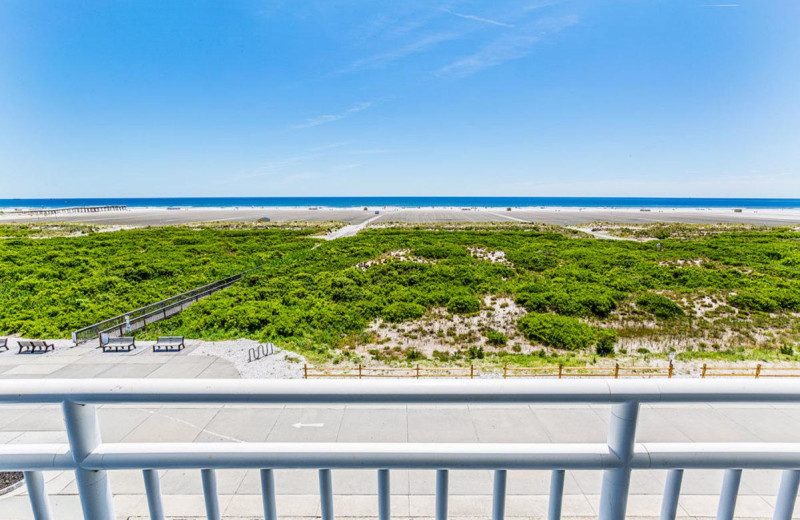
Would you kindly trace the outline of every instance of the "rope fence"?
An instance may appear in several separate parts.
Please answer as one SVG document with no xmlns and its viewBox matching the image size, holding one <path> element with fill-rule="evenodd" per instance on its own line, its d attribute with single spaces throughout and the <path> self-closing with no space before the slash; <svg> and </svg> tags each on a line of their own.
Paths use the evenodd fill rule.
<svg viewBox="0 0 800 520">
<path fill-rule="evenodd" d="M 360 365 L 350 368 L 332 369 L 314 367 L 304 363 L 303 372 L 304 379 L 325 378 L 357 379 L 380 378 L 467 378 L 471 379 L 482 376 L 497 376 L 497 372 L 493 370 L 481 373 L 473 364 L 466 367 L 429 367 L 417 365 L 409 367 L 367 367 Z M 599 367 L 583 367 L 558 365 L 533 367 L 518 367 L 506 365 L 502 367 L 502 379 L 523 378 L 612 378 L 673 378 L 675 374 L 675 366 L 671 363 L 662 367 L 644 367 L 615 365 Z M 699 378 L 728 377 L 775 378 L 800 377 L 800 367 L 775 367 L 758 364 L 754 367 L 710 366 L 703 364 L 698 374 Z"/>
</svg>

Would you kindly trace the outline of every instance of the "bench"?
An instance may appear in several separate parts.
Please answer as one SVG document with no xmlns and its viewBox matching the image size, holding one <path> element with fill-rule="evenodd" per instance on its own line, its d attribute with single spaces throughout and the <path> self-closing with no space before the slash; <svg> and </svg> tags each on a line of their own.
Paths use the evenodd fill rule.
<svg viewBox="0 0 800 520">
<path fill-rule="evenodd" d="M 104 353 L 105 352 L 112 350 L 116 352 L 120 350 L 127 350 L 129 353 L 132 349 L 136 348 L 135 341 L 133 337 L 120 337 L 118 338 L 106 338 L 104 342 L 100 345 Z"/>
<path fill-rule="evenodd" d="M 2 349 L 9 350 L 8 343 L 8 339 L 6 338 L 0 338 L 0 349 Z"/>
<path fill-rule="evenodd" d="M 153 351 L 163 351 L 167 352 L 172 351 L 179 351 L 185 348 L 183 336 L 166 336 L 164 337 L 158 337 L 157 341 L 153 346 Z"/>
<path fill-rule="evenodd" d="M 18 340 L 19 352 L 20 355 L 24 351 L 31 353 L 34 353 L 38 351 L 45 354 L 48 350 L 55 350 L 55 346 L 53 343 L 49 343 L 49 344 L 44 341 L 38 340 Z"/>
</svg>

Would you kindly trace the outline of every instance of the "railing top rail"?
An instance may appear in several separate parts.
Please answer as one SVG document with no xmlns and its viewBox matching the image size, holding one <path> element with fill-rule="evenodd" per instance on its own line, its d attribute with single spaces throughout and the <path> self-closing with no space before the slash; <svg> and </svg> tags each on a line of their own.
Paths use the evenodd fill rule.
<svg viewBox="0 0 800 520">
<path fill-rule="evenodd" d="M 783 380 L 592 380 L 567 381 L 487 380 L 454 381 L 450 380 L 376 380 L 331 381 L 291 380 L 275 381 L 253 380 L 175 380 L 171 379 L 123 380 L 102 379 L 86 380 L 18 380 L 0 380 L 0 403 L 59 403 L 66 401 L 97 404 L 114 403 L 167 403 L 340 404 L 489 403 L 609 403 L 632 402 L 646 403 L 739 402 L 783 402 L 800 403 L 800 388 L 795 382 Z"/>
</svg>

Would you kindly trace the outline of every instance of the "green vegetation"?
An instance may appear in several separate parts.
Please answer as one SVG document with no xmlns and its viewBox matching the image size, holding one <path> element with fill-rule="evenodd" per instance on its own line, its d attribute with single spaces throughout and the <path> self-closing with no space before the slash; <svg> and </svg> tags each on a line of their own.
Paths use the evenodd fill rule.
<svg viewBox="0 0 800 520">
<path fill-rule="evenodd" d="M 536 314 L 532 313 L 522 317 L 517 324 L 527 339 L 559 349 L 568 350 L 580 350 L 585 349 L 595 343 L 597 336 L 596 330 L 590 326 L 574 318 L 563 316 L 547 314 Z"/>
<path fill-rule="evenodd" d="M 614 346 L 618 338 L 616 332 L 613 330 L 605 329 L 598 332 L 597 336 L 596 351 L 597 355 L 604 357 L 611 356 L 614 354 Z"/>
<path fill-rule="evenodd" d="M 450 299 L 447 304 L 447 310 L 454 314 L 476 314 L 480 309 L 480 300 L 473 296 L 464 295 L 460 296 L 455 296 Z"/>
<path fill-rule="evenodd" d="M 506 345 L 508 341 L 506 335 L 501 332 L 494 330 L 489 330 L 486 335 L 487 339 L 487 343 L 493 346 L 497 347 L 501 347 Z"/>
<path fill-rule="evenodd" d="M 310 248 L 314 244 L 305 237 L 319 230 L 264 230 L 256 229 L 233 231 L 204 228 L 173 227 L 119 231 L 66 238 L 33 239 L 15 238 L 0 240 L 0 335 L 16 333 L 29 337 L 68 337 L 72 330 L 265 263 L 270 264 Z M 36 229 L 36 233 L 48 236 L 65 227 L 58 224 L 54 229 Z M 247 320 L 248 312 L 240 316 L 229 316 L 229 321 Z M 32 231 L 30 226 L 25 226 L 25 231 Z"/>
<path fill-rule="evenodd" d="M 795 352 L 800 335 L 800 232 L 791 229 L 667 226 L 637 228 L 629 233 L 638 237 L 661 233 L 660 243 L 625 240 L 596 240 L 578 232 L 545 226 L 471 223 L 467 226 L 401 226 L 367 230 L 354 237 L 325 242 L 311 238 L 330 227 L 229 225 L 139 229 L 99 233 L 86 229 L 58 233 L 43 226 L 34 229 L 3 225 L 0 242 L 0 333 L 42 337 L 67 337 L 71 330 L 255 266 L 265 266 L 232 287 L 203 300 L 171 319 L 151 326 L 145 335 L 167 333 L 210 339 L 245 337 L 274 341 L 318 359 L 341 361 L 370 358 L 388 361 L 437 360 L 445 362 L 473 359 L 522 364 L 575 361 L 569 355 L 614 356 L 615 346 L 633 352 L 646 346 L 653 355 L 672 347 L 687 358 L 745 354 L 741 352 Z M 503 260 L 491 261 L 476 251 L 504 252 Z"/>
<path fill-rule="evenodd" d="M 636 305 L 640 308 L 655 315 L 656 317 L 664 319 L 676 318 L 685 314 L 682 308 L 672 300 L 660 294 L 649 293 L 645 293 L 636 300 Z"/>
</svg>

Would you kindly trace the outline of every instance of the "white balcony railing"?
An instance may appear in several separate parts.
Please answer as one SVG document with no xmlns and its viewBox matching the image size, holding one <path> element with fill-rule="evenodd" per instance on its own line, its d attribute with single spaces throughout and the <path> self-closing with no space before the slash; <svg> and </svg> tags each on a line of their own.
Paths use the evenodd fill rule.
<svg viewBox="0 0 800 520">
<path fill-rule="evenodd" d="M 164 519 L 158 470 L 193 467 L 201 472 L 208 519 L 221 519 L 214 470 L 232 468 L 260 469 L 265 519 L 277 520 L 273 469 L 318 468 L 322 520 L 334 520 L 330 470 L 346 468 L 376 469 L 378 484 L 378 519 L 390 520 L 390 472 L 394 469 L 428 469 L 436 471 L 435 519 L 447 519 L 449 469 L 494 469 L 493 520 L 504 519 L 507 470 L 539 469 L 552 470 L 548 520 L 560 519 L 565 470 L 603 470 L 599 520 L 624 519 L 632 469 L 668 469 L 660 520 L 675 519 L 684 469 L 711 468 L 725 470 L 717 516 L 718 520 L 732 520 L 743 468 L 783 470 L 773 520 L 791 520 L 800 481 L 800 443 L 635 443 L 638 411 L 641 403 L 800 403 L 800 386 L 790 381 L 671 380 L 599 381 L 347 381 L 121 380 L 0 380 L 0 403 L 61 403 L 69 444 L 37 444 L 0 446 L 0 470 L 23 471 L 35 519 L 50 520 L 51 514 L 42 471 L 75 470 L 84 517 L 88 520 L 113 520 L 112 491 L 106 470 L 142 469 L 151 519 Z M 123 404 L 183 403 L 251 404 L 450 403 L 519 404 L 542 403 L 599 403 L 612 405 L 606 444 L 315 443 L 102 443 L 95 405 L 108 403 Z"/>
</svg>

